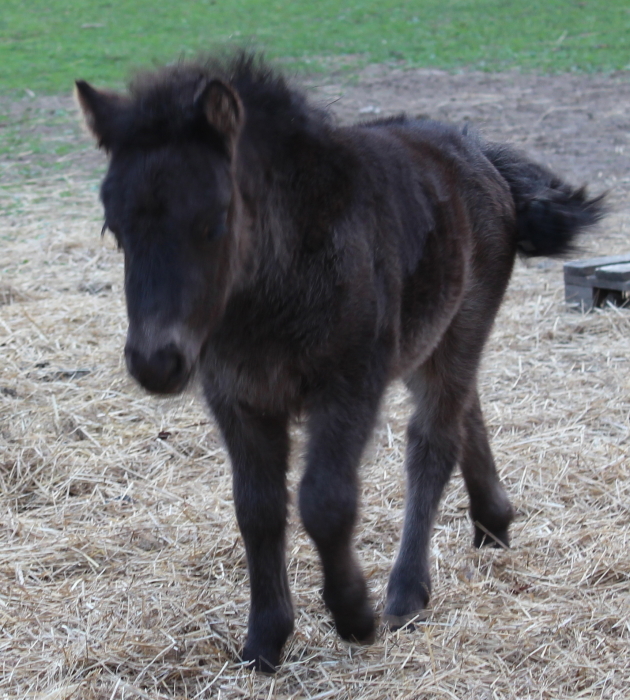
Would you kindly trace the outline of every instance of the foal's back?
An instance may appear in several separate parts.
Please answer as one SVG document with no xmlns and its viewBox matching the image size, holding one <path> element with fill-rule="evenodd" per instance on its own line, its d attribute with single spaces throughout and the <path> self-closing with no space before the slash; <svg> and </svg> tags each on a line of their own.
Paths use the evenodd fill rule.
<svg viewBox="0 0 630 700">
<path fill-rule="evenodd" d="M 491 297 L 501 296 L 511 270 L 515 251 L 514 229 L 515 221 L 514 203 L 507 183 L 483 152 L 483 143 L 475 136 L 467 136 L 454 127 L 429 120 L 418 120 L 398 117 L 343 129 L 344 136 L 358 158 L 353 215 L 348 221 L 349 236 L 365 237 L 374 262 L 374 287 L 380 294 L 380 305 L 387 330 L 397 339 L 392 374 L 404 374 L 421 364 L 435 347 L 463 300 L 481 286 L 492 288 Z"/>
</svg>

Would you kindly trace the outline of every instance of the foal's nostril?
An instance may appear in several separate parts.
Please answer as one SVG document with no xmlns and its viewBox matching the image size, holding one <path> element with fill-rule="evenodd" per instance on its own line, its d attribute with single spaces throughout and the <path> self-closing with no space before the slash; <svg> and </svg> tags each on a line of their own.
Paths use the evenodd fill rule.
<svg viewBox="0 0 630 700">
<path fill-rule="evenodd" d="M 144 388 L 151 392 L 164 394 L 177 393 L 183 389 L 188 377 L 188 372 L 185 357 L 174 343 L 170 343 L 147 356 L 137 349 L 129 346 L 125 348 L 126 361 L 129 372 Z"/>
</svg>

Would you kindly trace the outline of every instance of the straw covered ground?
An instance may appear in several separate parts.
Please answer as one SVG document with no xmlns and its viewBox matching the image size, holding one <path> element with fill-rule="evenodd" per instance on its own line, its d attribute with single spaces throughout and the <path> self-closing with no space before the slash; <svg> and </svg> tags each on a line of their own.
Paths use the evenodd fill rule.
<svg viewBox="0 0 630 700">
<path fill-rule="evenodd" d="M 482 399 L 498 464 L 518 514 L 510 551 L 474 550 L 463 482 L 457 473 L 443 501 L 433 540 L 434 593 L 429 618 L 413 632 L 381 630 L 372 648 L 354 648 L 339 641 L 320 599 L 321 578 L 316 556 L 293 508 L 287 549 L 297 624 L 276 677 L 252 674 L 237 663 L 248 614 L 248 584 L 242 546 L 233 515 L 229 464 L 215 427 L 194 393 L 166 402 L 145 395 L 127 378 L 122 360 L 125 326 L 120 255 L 107 237 L 101 241 L 96 172 L 103 166 L 86 138 L 84 153 L 59 160 L 57 169 L 18 179 L 18 164 L 4 163 L 0 323 L 0 697 L 57 700 L 292 698 L 374 700 L 390 698 L 507 699 L 627 698 L 630 685 L 630 351 L 630 310 L 607 308 L 585 315 L 564 307 L 561 262 L 519 264 L 488 348 L 481 377 Z M 594 194 L 609 188 L 611 215 L 586 243 L 585 255 L 625 252 L 630 249 L 630 87 L 627 76 L 565 77 L 398 72 L 378 67 L 367 69 L 352 84 L 331 78 L 312 86 L 315 100 L 333 103 L 342 120 L 403 109 L 478 124 L 487 135 L 515 142 L 577 183 L 590 180 Z M 387 577 L 402 523 L 404 432 L 408 406 L 401 386 L 391 390 L 362 470 L 363 506 L 355 540 L 377 608 L 382 609 Z M 300 427 L 296 426 L 292 493 L 300 476 Z M 28 103 L 44 115 L 52 102 Z"/>
</svg>

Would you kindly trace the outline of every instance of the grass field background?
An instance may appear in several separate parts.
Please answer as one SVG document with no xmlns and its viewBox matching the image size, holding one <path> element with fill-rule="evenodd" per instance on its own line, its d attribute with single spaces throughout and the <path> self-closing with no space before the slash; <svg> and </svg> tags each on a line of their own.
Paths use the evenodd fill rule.
<svg viewBox="0 0 630 700">
<path fill-rule="evenodd" d="M 425 0 L 405 3 L 398 0 L 363 0 L 359 2 L 288 0 L 178 0 L 172 3 L 157 3 L 147 0 L 2 0 L 0 7 L 0 181 L 2 185 L 63 168 L 63 158 L 77 149 L 77 124 L 65 107 L 53 109 L 31 98 L 50 95 L 69 95 L 75 78 L 87 79 L 99 86 L 121 88 L 135 67 L 167 62 L 230 46 L 244 46 L 263 51 L 271 58 L 285 63 L 289 71 L 329 72 L 333 70 L 354 71 L 370 63 L 389 63 L 400 66 L 499 71 L 511 69 L 540 72 L 630 70 L 630 6 L 626 0 L 485 0 Z"/>
<path fill-rule="evenodd" d="M 77 77 L 112 86 L 120 85 L 135 66 L 168 61 L 229 44 L 248 45 L 265 51 L 272 57 L 292 60 L 298 68 L 323 69 L 333 64 L 354 67 L 373 62 L 402 62 L 409 65 L 453 69 L 462 67 L 489 70 L 517 68 L 546 72 L 630 70 L 630 6 L 626 0 L 458 0 L 425 0 L 412 2 L 396 0 L 364 0 L 356 3 L 331 0 L 180 0 L 168 4 L 144 0 L 27 0 L 2 0 L 0 12 L 0 93 L 11 94 L 68 92 Z"/>
</svg>

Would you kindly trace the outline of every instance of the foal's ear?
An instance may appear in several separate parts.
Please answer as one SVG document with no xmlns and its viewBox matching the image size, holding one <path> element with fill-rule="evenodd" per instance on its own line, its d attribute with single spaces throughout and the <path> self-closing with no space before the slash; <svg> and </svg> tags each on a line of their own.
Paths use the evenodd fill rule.
<svg viewBox="0 0 630 700">
<path fill-rule="evenodd" d="M 217 131 L 227 139 L 228 143 L 232 146 L 240 132 L 243 121 L 243 106 L 237 93 L 226 83 L 218 79 L 214 79 L 200 86 L 196 102 L 201 104 L 208 123 Z"/>
<path fill-rule="evenodd" d="M 83 113 L 87 127 L 95 138 L 99 146 L 110 151 L 117 127 L 127 102 L 126 98 L 115 93 L 103 92 L 93 88 L 88 82 L 77 80 L 75 84 L 75 97 Z"/>
</svg>

